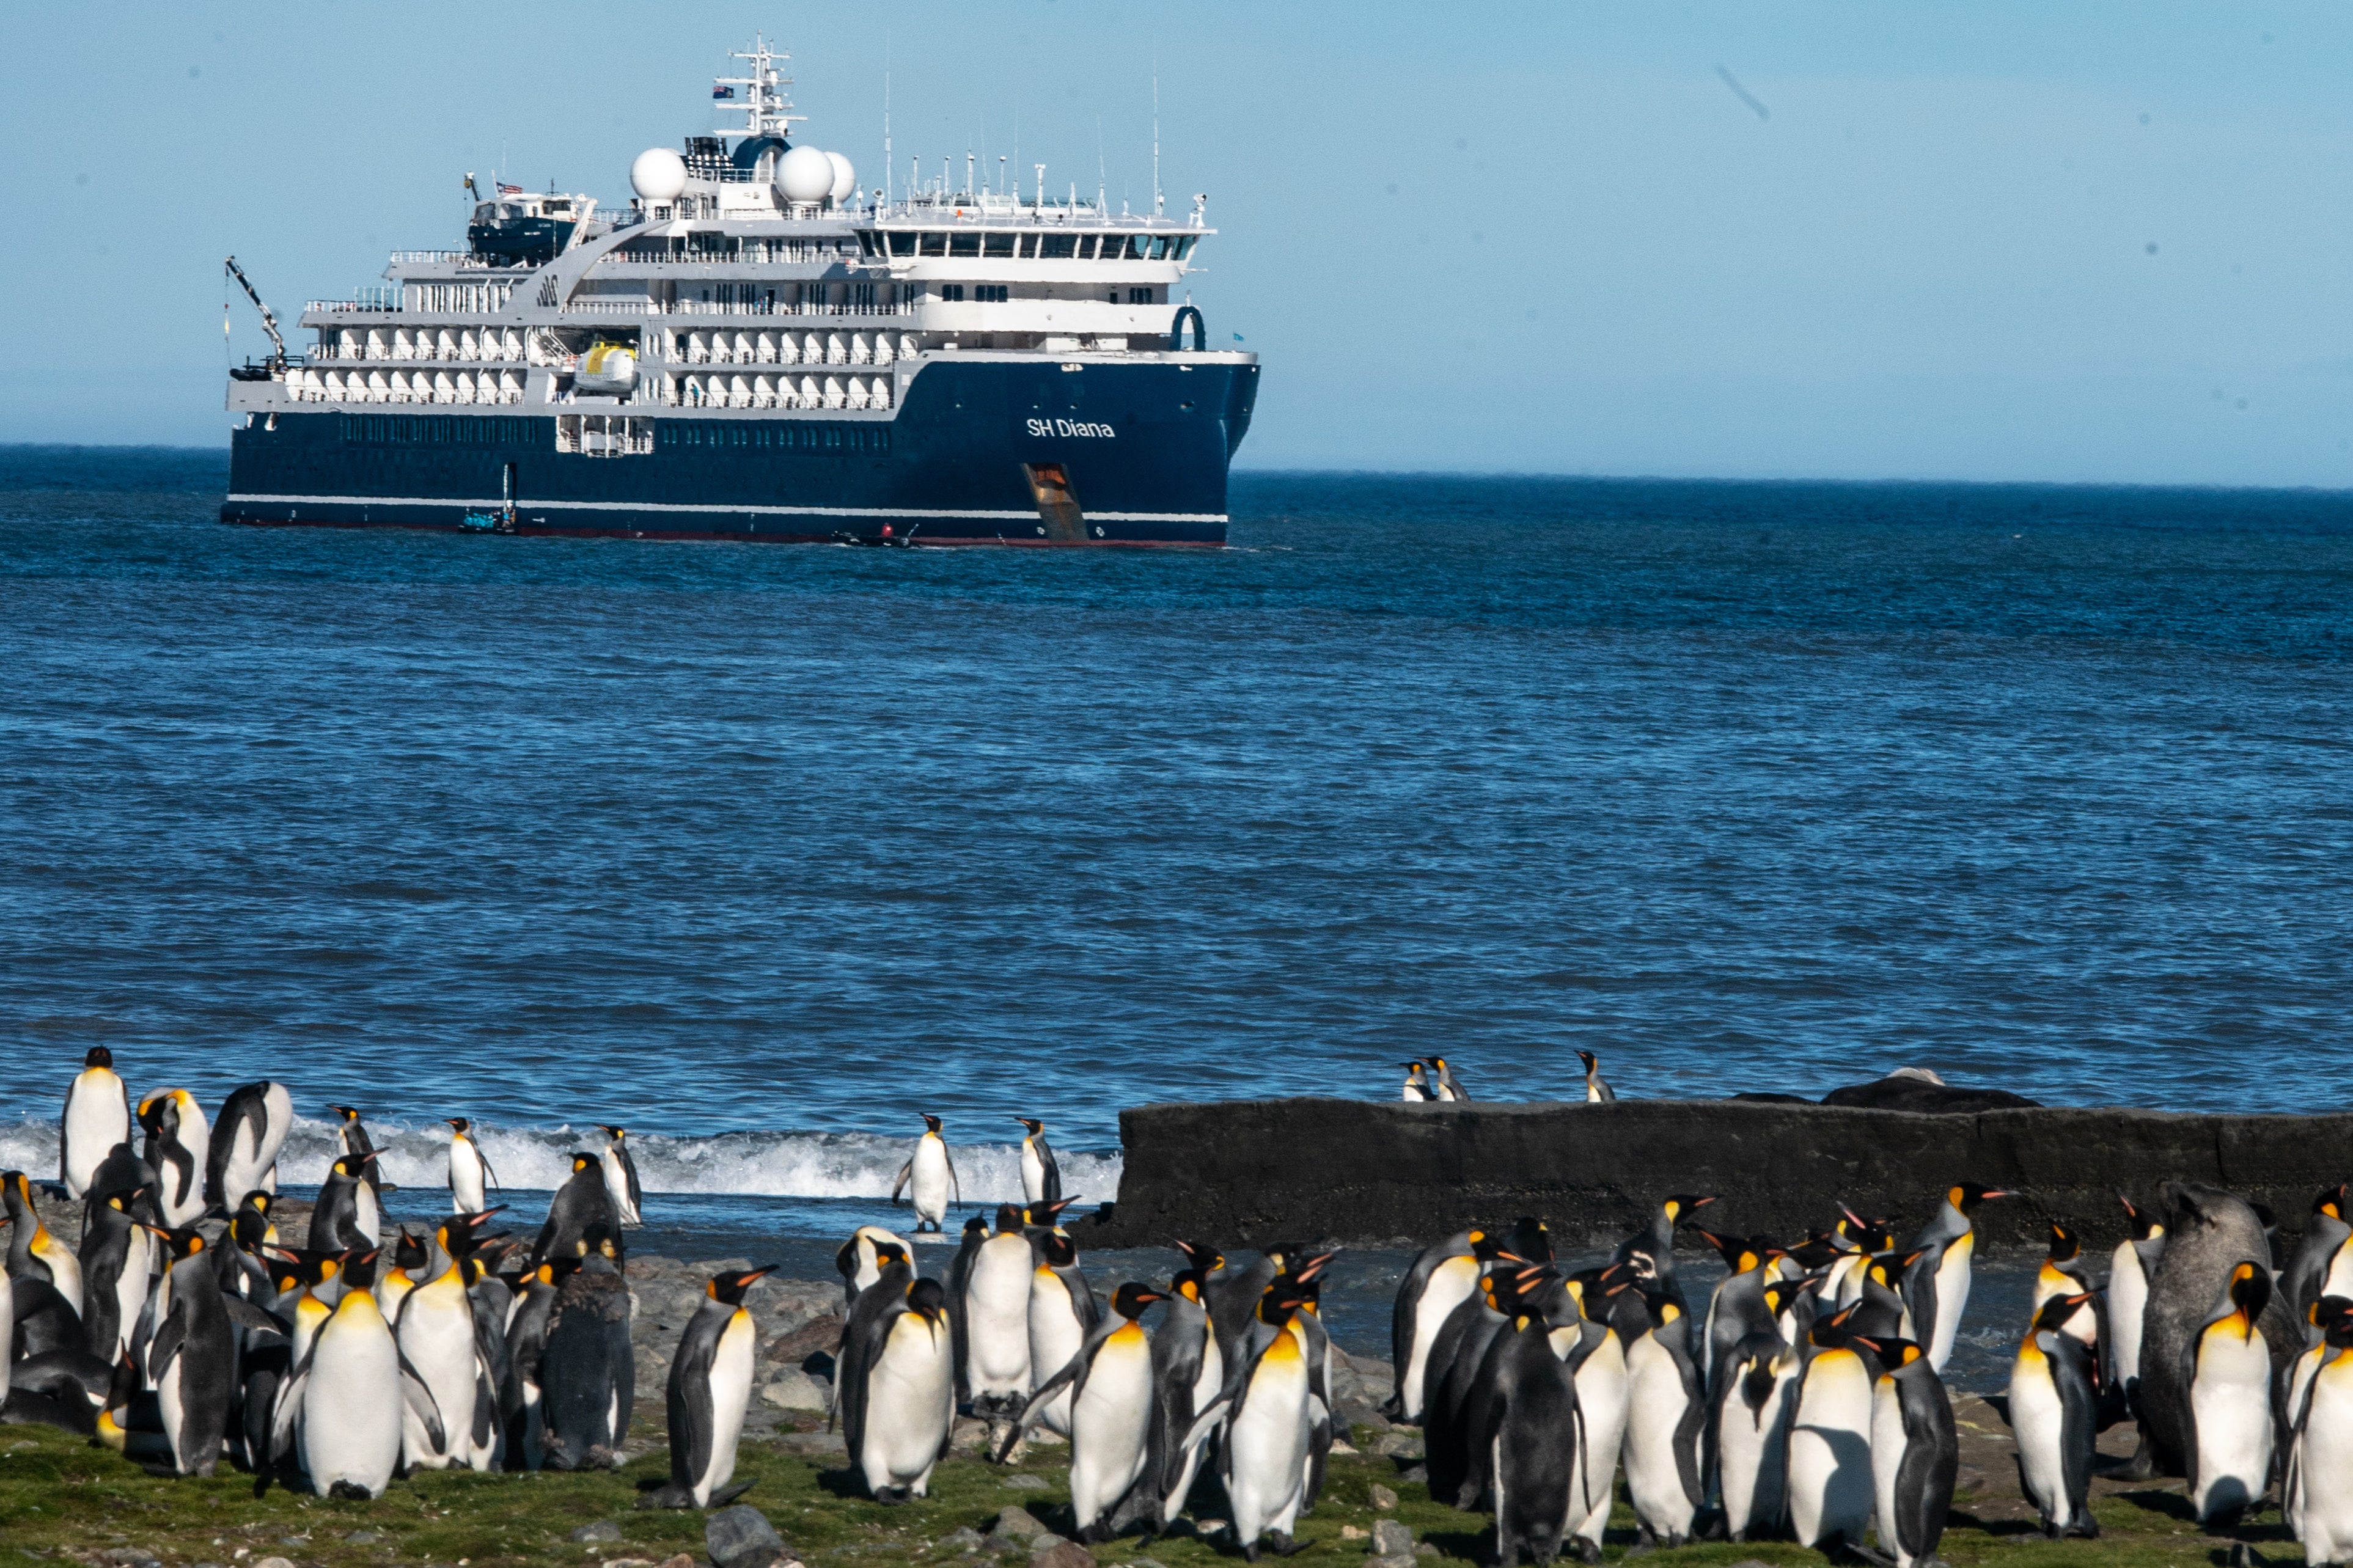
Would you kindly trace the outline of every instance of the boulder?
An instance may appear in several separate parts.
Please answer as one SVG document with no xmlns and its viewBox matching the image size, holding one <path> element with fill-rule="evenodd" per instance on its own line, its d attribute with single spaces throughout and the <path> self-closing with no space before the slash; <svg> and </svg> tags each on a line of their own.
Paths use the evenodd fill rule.
<svg viewBox="0 0 2353 1568">
<path fill-rule="evenodd" d="M 716 1568 L 767 1568 L 787 1556 L 785 1543 L 765 1517 L 754 1507 L 741 1504 L 712 1512 L 706 1523 L 706 1547 Z"/>
</svg>

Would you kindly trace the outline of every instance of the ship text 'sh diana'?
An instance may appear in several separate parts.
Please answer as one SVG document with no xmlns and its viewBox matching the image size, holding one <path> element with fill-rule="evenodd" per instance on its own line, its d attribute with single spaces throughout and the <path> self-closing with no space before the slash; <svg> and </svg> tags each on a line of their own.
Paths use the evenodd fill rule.
<svg viewBox="0 0 2353 1568">
<path fill-rule="evenodd" d="M 474 208 L 465 251 L 394 252 L 383 285 L 346 300 L 311 300 L 300 319 L 305 342 L 231 371 L 232 466 L 224 520 L 258 524 L 392 525 L 655 538 L 1024 544 L 1221 544 L 1226 537 L 1228 465 L 1250 422 L 1259 372 L 1254 354 L 1213 350 L 1183 287 L 1208 230 L 1200 196 L 1185 217 L 1110 211 L 1104 200 L 1047 199 L 1043 174 L 944 166 L 902 195 L 860 191 L 848 159 L 794 141 L 780 55 L 757 44 L 713 94 L 748 117 L 742 127 L 638 156 L 627 209 L 603 213 L 592 198 L 498 187 Z"/>
</svg>

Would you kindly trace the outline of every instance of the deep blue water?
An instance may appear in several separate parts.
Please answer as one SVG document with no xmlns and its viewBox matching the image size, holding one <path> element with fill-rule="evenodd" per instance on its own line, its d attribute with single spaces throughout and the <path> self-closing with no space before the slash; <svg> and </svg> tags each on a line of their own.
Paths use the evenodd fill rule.
<svg viewBox="0 0 2353 1568">
<path fill-rule="evenodd" d="M 185 1082 L 206 1100 L 263 1073 L 415 1128 L 461 1113 L 512 1130 L 523 1185 L 591 1121 L 651 1132 L 662 1185 L 871 1197 L 931 1110 L 997 1184 L 1015 1113 L 1042 1115 L 1066 1147 L 1110 1149 L 1121 1108 L 1156 1100 L 1308 1092 L 1391 1097 L 1405 1057 L 1442 1050 L 1482 1098 L 1559 1096 L 1591 1047 L 1622 1095 L 1817 1091 L 1910 1063 L 2051 1100 L 2235 1109 L 2340 1107 L 2353 1092 L 2346 1025 L 2353 882 L 2353 502 L 2317 493 L 1239 475 L 1225 552 L 895 552 L 227 529 L 214 521 L 226 466 L 210 453 L 0 451 L 0 1162 L 31 1162 L 86 1047 L 109 1044 L 135 1088 Z M 417 1131 L 407 1180 L 430 1179 L 434 1145 Z"/>
</svg>

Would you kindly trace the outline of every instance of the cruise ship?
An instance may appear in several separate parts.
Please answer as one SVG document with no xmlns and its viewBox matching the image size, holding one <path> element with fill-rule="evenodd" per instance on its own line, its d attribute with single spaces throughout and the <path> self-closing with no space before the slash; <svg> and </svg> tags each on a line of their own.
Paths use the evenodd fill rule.
<svg viewBox="0 0 2353 1568">
<path fill-rule="evenodd" d="M 1185 286 L 1208 237 L 1204 195 L 1173 218 L 1156 190 L 1146 214 L 1049 190 L 1045 164 L 985 174 L 969 155 L 861 192 L 849 160 L 797 139 L 782 54 L 762 41 L 737 54 L 744 74 L 715 79 L 713 100 L 744 122 L 638 156 L 626 209 L 581 195 L 479 189 L 463 250 L 393 252 L 381 286 L 306 304 L 292 349 L 249 284 L 274 350 L 229 372 L 233 459 L 223 520 L 245 524 L 422 527 L 530 534 L 896 544 L 1219 545 L 1226 541 L 1228 467 L 1250 424 L 1259 373 L 1254 353 L 1215 348 Z"/>
</svg>

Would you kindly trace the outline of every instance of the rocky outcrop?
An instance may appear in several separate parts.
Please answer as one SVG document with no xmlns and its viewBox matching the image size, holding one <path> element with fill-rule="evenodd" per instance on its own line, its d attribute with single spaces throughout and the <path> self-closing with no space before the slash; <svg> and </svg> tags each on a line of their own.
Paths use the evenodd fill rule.
<svg viewBox="0 0 2353 1568">
<path fill-rule="evenodd" d="M 1978 1221 L 1996 1240 L 2041 1246 L 2051 1216 L 2068 1217 L 2094 1247 L 2111 1246 L 2124 1229 L 2118 1188 L 2149 1203 L 2167 1179 L 2211 1183 L 2271 1206 L 2293 1233 L 2316 1191 L 2353 1173 L 2353 1115 L 2197 1115 L 2121 1109 L 2023 1108 L 1937 1114 L 1788 1102 L 1660 1101 L 1449 1104 L 1303 1099 L 1145 1106 L 1122 1115 L 1124 1171 L 1115 1207 L 1073 1230 L 1084 1248 L 1166 1245 L 1178 1237 L 1237 1247 L 1283 1238 L 1414 1246 L 1472 1224 L 1542 1214 L 1566 1247 L 1615 1241 L 1630 1232 L 1667 1193 L 1718 1194 L 1710 1228 L 1791 1238 L 1836 1216 L 1839 1203 L 1918 1224 L 1950 1183 L 1964 1178 L 2022 1191 L 2023 1198 L 1985 1205 Z"/>
</svg>

